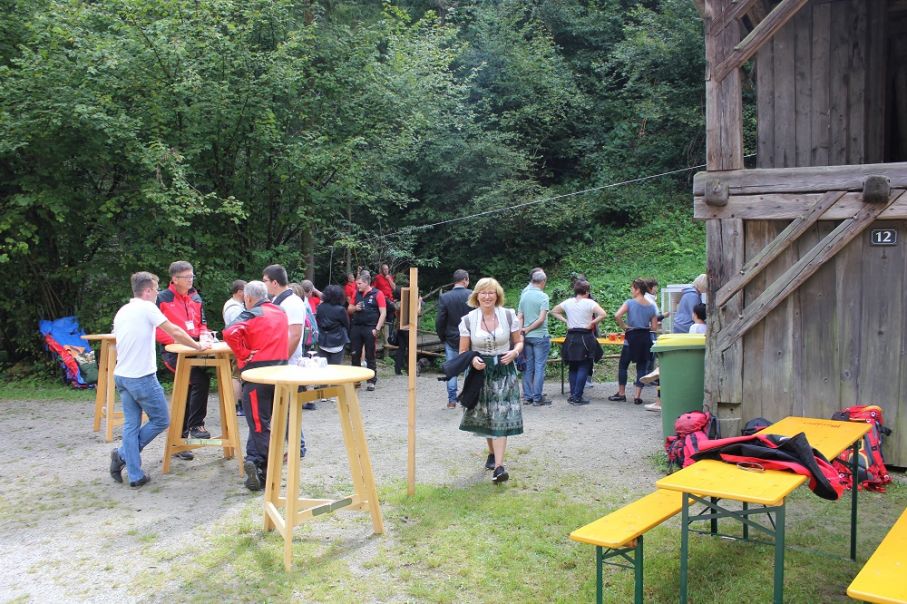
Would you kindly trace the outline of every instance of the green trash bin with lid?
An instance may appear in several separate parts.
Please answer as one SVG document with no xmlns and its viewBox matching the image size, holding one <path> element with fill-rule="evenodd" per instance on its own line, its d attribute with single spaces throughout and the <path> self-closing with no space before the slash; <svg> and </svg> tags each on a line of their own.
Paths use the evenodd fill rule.
<svg viewBox="0 0 907 604">
<path fill-rule="evenodd" d="M 702 408 L 704 397 L 705 334 L 662 334 L 651 349 L 657 356 L 660 374 L 661 411 L 663 432 L 665 438 L 673 434 L 675 421 L 681 414 L 691 410 L 698 410 Z"/>
</svg>

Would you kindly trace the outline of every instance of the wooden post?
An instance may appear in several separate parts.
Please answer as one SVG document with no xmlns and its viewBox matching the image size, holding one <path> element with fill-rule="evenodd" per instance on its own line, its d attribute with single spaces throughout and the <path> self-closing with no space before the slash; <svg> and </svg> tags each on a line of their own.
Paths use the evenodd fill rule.
<svg viewBox="0 0 907 604">
<path fill-rule="evenodd" d="M 415 492 L 415 481 L 416 393 L 417 356 L 417 343 L 419 320 L 418 268 L 411 267 L 409 281 L 409 323 L 408 373 L 409 412 L 408 419 L 408 495 L 413 496 Z"/>
<path fill-rule="evenodd" d="M 721 329 L 735 319 L 742 307 L 742 291 L 735 294 L 721 309 L 715 304 L 718 291 L 734 276 L 738 274 L 743 264 L 743 223 L 740 219 L 708 220 L 707 273 L 709 277 L 708 312 L 709 331 L 706 364 L 706 399 L 720 419 L 730 420 L 740 416 L 737 407 L 741 401 L 742 365 L 742 343 L 738 342 L 722 353 L 715 345 Z M 735 68 L 719 79 L 717 70 L 733 53 L 741 38 L 739 21 L 727 18 L 733 13 L 735 4 L 729 0 L 705 0 L 705 46 L 707 66 L 706 85 L 706 131 L 707 171 L 713 172 L 743 169 L 743 138 L 741 81 L 739 69 Z M 718 403 L 731 403 L 726 409 L 718 408 Z"/>
</svg>

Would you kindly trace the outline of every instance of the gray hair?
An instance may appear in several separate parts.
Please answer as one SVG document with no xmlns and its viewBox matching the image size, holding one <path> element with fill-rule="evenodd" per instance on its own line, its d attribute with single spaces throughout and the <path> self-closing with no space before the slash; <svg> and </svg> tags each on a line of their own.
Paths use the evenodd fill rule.
<svg viewBox="0 0 907 604">
<path fill-rule="evenodd" d="M 169 273 L 171 277 L 183 272 L 187 271 L 194 271 L 192 264 L 187 261 L 181 260 L 180 261 L 176 261 L 170 264 L 169 269 Z"/>
<path fill-rule="evenodd" d="M 470 277 L 467 271 L 462 269 L 458 269 L 454 271 L 453 276 L 453 282 L 461 282 L 466 280 Z"/>
<path fill-rule="evenodd" d="M 543 271 L 539 270 L 532 273 L 531 278 L 531 282 L 535 284 L 544 282 L 548 279 L 546 275 Z"/>
<path fill-rule="evenodd" d="M 245 285 L 244 292 L 244 296 L 256 302 L 262 299 L 267 299 L 267 287 L 262 281 L 254 280 L 249 282 Z"/>
<path fill-rule="evenodd" d="M 158 276 L 151 273 L 142 271 L 135 273 L 131 276 L 131 284 L 133 295 L 139 297 L 148 287 L 156 287 L 159 282 Z"/>
<path fill-rule="evenodd" d="M 360 280 L 366 283 L 371 283 L 371 274 L 368 270 L 364 270 L 359 273 L 358 280 Z"/>
<path fill-rule="evenodd" d="M 303 280 L 300 284 L 302 290 L 308 294 L 314 292 L 314 285 L 312 281 L 308 280 Z"/>
</svg>

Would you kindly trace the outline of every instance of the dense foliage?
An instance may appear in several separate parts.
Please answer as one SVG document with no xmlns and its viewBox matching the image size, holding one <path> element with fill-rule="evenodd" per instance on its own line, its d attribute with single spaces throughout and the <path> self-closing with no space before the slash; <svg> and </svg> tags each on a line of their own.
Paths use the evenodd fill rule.
<svg viewBox="0 0 907 604">
<path fill-rule="evenodd" d="M 35 353 L 37 318 L 76 313 L 88 330 L 108 330 L 112 313 L 128 296 L 128 274 L 149 269 L 164 277 L 172 259 L 192 260 L 211 315 L 216 318 L 232 278 L 257 278 L 264 264 L 282 262 L 296 279 L 312 275 L 320 286 L 352 267 L 388 260 L 396 267 L 413 262 L 424 268 L 425 284 L 441 283 L 456 266 L 510 280 L 533 265 L 553 266 L 593 242 L 686 203 L 687 173 L 622 188 L 599 188 L 609 183 L 700 164 L 703 156 L 702 26 L 690 0 L 402 0 L 381 5 L 370 0 L 110 0 L 94 3 L 66 0 L 0 0 L 0 270 L 8 293 L 0 299 L 0 347 L 9 361 Z M 592 188 L 596 191 L 433 227 L 437 222 Z M 607 258 L 589 258 L 588 273 L 607 268 Z"/>
</svg>

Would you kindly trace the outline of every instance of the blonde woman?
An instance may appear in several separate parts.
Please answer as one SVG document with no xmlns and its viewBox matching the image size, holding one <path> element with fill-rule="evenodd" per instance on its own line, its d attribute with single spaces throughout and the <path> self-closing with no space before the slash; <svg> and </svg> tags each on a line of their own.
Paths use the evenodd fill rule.
<svg viewBox="0 0 907 604">
<path fill-rule="evenodd" d="M 475 407 L 465 410 L 460 426 L 461 430 L 475 433 L 486 437 L 489 451 L 485 467 L 493 470 L 492 482 L 499 483 L 508 480 L 509 475 L 504 466 L 504 455 L 508 436 L 523 434 L 522 408 L 520 400 L 519 382 L 513 362 L 522 350 L 523 344 L 519 323 L 513 310 L 502 308 L 505 301 L 503 289 L 494 278 L 482 278 L 476 285 L 467 302 L 469 306 L 475 308 L 461 319 L 459 326 L 459 354 L 474 350 L 481 355 L 474 358 L 468 371 L 479 371 L 484 373 L 484 384 Z"/>
</svg>

